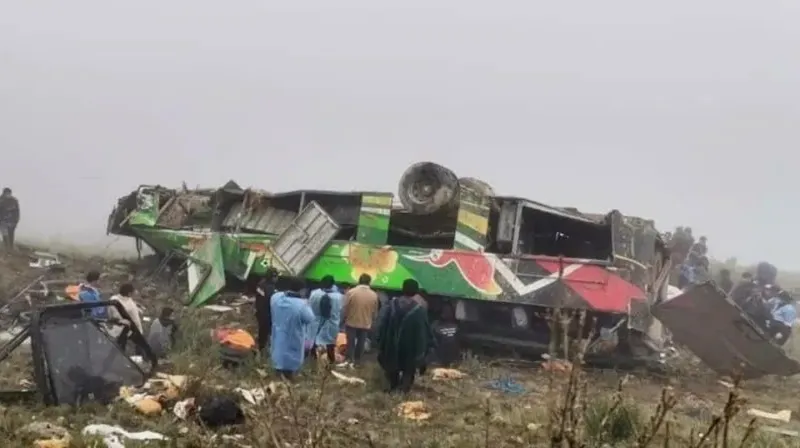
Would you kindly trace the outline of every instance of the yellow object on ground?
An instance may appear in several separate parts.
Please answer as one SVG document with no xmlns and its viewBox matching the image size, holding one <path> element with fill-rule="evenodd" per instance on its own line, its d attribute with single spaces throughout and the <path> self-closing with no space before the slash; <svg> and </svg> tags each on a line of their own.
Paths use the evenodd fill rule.
<svg viewBox="0 0 800 448">
<path fill-rule="evenodd" d="M 140 400 L 139 400 L 134 403 L 134 407 L 141 413 L 145 415 L 153 415 L 160 414 L 163 409 L 161 405 L 158 400 L 152 397 L 146 397 Z"/>
<path fill-rule="evenodd" d="M 434 380 L 446 380 L 461 379 L 467 375 L 458 370 L 449 368 L 434 368 L 432 371 L 432 376 Z"/>
<path fill-rule="evenodd" d="M 70 445 L 71 439 L 68 437 L 59 439 L 36 440 L 33 444 L 34 448 L 68 448 Z"/>
<path fill-rule="evenodd" d="M 397 408 L 397 412 L 398 416 L 417 421 L 430 419 L 431 415 L 423 401 L 410 401 L 401 403 Z"/>
</svg>

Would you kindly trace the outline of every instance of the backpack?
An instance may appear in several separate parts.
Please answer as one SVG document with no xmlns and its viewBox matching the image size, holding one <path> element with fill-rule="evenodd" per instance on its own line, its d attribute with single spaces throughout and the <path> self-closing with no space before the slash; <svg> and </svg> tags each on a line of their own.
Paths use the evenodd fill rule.
<svg viewBox="0 0 800 448">
<path fill-rule="evenodd" d="M 326 320 L 331 318 L 332 310 L 332 301 L 328 293 L 326 291 L 320 299 L 319 305 L 320 313 L 320 317 Z"/>
</svg>

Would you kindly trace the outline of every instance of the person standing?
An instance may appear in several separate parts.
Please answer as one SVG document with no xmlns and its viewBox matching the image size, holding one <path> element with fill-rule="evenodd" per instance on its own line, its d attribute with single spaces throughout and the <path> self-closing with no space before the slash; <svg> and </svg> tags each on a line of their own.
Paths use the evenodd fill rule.
<svg viewBox="0 0 800 448">
<path fill-rule="evenodd" d="M 132 297 L 135 290 L 134 286 L 130 283 L 126 283 L 121 285 L 116 295 L 112 296 L 110 300 L 118 302 L 129 316 L 130 321 L 124 319 L 116 307 L 112 306 L 108 307 L 108 317 L 110 325 L 109 330 L 109 334 L 116 339 L 119 346 L 124 350 L 132 328 L 136 328 L 140 334 L 144 335 L 144 331 L 138 306 Z"/>
<path fill-rule="evenodd" d="M 730 294 L 733 287 L 733 281 L 731 275 L 731 270 L 724 268 L 719 271 L 719 276 L 717 284 L 726 294 Z"/>
<path fill-rule="evenodd" d="M 315 316 L 314 322 L 309 329 L 309 335 L 313 340 L 312 356 L 316 356 L 317 349 L 324 347 L 329 362 L 331 366 L 335 363 L 336 345 L 340 324 L 343 295 L 334 283 L 334 277 L 327 275 L 322 278 L 320 288 L 313 290 L 309 297 L 309 304 Z"/>
<path fill-rule="evenodd" d="M 373 321 L 378 311 L 378 294 L 370 287 L 371 277 L 367 274 L 362 274 L 359 279 L 359 284 L 347 291 L 342 308 L 342 317 L 344 321 L 347 341 L 347 350 L 346 361 L 338 366 L 353 366 L 358 364 L 363 356 L 365 343 L 372 327 Z"/>
<path fill-rule="evenodd" d="M 257 324 L 257 342 L 259 352 L 264 353 L 270 338 L 272 322 L 270 301 L 276 290 L 277 271 L 273 268 L 268 268 L 264 277 L 259 283 L 256 289 L 255 306 L 255 313 Z"/>
<path fill-rule="evenodd" d="M 9 251 L 14 250 L 15 236 L 15 231 L 20 219 L 20 209 L 18 200 L 12 194 L 12 190 L 6 186 L 0 195 L 0 235 L 4 244 L 4 248 Z"/>
<path fill-rule="evenodd" d="M 78 297 L 81 302 L 89 303 L 100 302 L 102 299 L 101 294 L 98 288 L 98 284 L 101 274 L 97 271 L 90 271 L 86 277 L 86 281 L 79 285 L 79 290 Z M 89 314 L 96 319 L 106 319 L 108 316 L 108 311 L 106 307 L 96 307 L 91 309 Z"/>
<path fill-rule="evenodd" d="M 179 332 L 178 324 L 174 316 L 174 310 L 170 307 L 165 307 L 161 309 L 159 317 L 150 325 L 146 337 L 147 342 L 155 356 L 160 359 L 166 357 L 175 345 Z"/>
<path fill-rule="evenodd" d="M 445 303 L 442 308 L 440 319 L 433 323 L 432 329 L 435 339 L 435 343 L 432 352 L 434 361 L 440 365 L 447 367 L 457 363 L 461 360 L 461 348 L 458 330 L 458 320 L 456 319 L 454 306 L 450 303 Z"/>
<path fill-rule="evenodd" d="M 299 292 L 304 288 L 303 282 L 296 278 L 291 280 L 288 290 L 284 292 L 276 292 L 271 299 L 272 333 L 272 342 L 270 346 L 270 353 L 273 368 L 283 377 L 287 380 L 292 380 L 303 364 L 304 358 L 304 348 L 306 329 L 314 320 L 314 315 L 306 300 L 304 300 Z"/>
<path fill-rule="evenodd" d="M 379 350 L 378 361 L 389 383 L 388 392 L 398 391 L 409 392 L 414 382 L 417 368 L 424 364 L 423 360 L 427 353 L 430 341 L 431 331 L 426 310 L 413 298 L 419 291 L 419 284 L 414 279 L 407 279 L 402 285 L 402 296 L 396 298 L 390 303 L 388 311 L 384 314 L 379 328 L 378 341 Z"/>
</svg>

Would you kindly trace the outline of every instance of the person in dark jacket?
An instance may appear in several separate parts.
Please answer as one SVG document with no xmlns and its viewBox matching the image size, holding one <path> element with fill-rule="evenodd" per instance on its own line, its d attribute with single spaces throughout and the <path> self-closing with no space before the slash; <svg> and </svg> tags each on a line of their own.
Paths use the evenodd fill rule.
<svg viewBox="0 0 800 448">
<path fill-rule="evenodd" d="M 403 283 L 401 296 L 396 298 L 389 304 L 389 308 L 383 316 L 378 332 L 378 344 L 379 350 L 378 361 L 385 374 L 389 384 L 388 392 L 400 391 L 409 392 L 414 382 L 417 370 L 427 353 L 431 332 L 428 320 L 427 311 L 413 297 L 419 293 L 419 285 L 414 279 L 408 279 Z"/>
<path fill-rule="evenodd" d="M 257 324 L 257 339 L 259 352 L 263 353 L 267 346 L 271 335 L 272 320 L 271 315 L 270 299 L 275 294 L 276 290 L 277 271 L 273 268 L 269 268 L 265 274 L 264 278 L 260 281 L 256 289 L 255 308 L 255 313 Z"/>
<path fill-rule="evenodd" d="M 455 307 L 450 303 L 445 303 L 442 308 L 441 318 L 432 324 L 432 329 L 435 339 L 435 343 L 433 347 L 431 362 L 447 367 L 457 363 L 461 360 L 461 349 L 458 331 L 458 322 L 455 315 Z"/>
<path fill-rule="evenodd" d="M 720 289 L 722 289 L 726 294 L 730 294 L 733 287 L 733 281 L 731 277 L 731 271 L 727 269 L 721 269 L 719 273 L 719 277 L 717 283 Z"/>
<path fill-rule="evenodd" d="M 159 316 L 149 327 L 146 337 L 148 344 L 156 357 L 161 358 L 165 358 L 175 345 L 179 331 L 178 324 L 174 316 L 174 310 L 170 307 L 163 307 Z"/>
<path fill-rule="evenodd" d="M 16 228 L 20 219 L 20 209 L 18 200 L 12 194 L 12 189 L 5 187 L 0 196 L 0 235 L 3 241 L 5 249 L 10 251 L 14 249 L 15 233 Z"/>
</svg>

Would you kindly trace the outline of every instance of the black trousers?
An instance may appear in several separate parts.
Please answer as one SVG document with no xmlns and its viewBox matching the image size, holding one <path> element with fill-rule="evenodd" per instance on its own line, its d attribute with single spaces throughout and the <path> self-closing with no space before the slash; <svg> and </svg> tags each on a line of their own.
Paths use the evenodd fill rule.
<svg viewBox="0 0 800 448">
<path fill-rule="evenodd" d="M 385 370 L 385 374 L 389 384 L 389 392 L 399 391 L 405 393 L 410 392 L 415 380 L 417 367 L 411 368 L 404 368 L 400 370 Z"/>
<path fill-rule="evenodd" d="M 7 226 L 2 233 L 2 238 L 5 249 L 14 249 L 15 234 L 15 230 L 16 226 L 13 226 Z"/>
<path fill-rule="evenodd" d="M 328 360 L 332 365 L 336 360 L 335 356 L 336 344 L 328 344 L 324 346 Z M 317 350 L 318 346 L 315 345 L 311 351 L 310 356 L 316 359 L 317 355 Z"/>
<path fill-rule="evenodd" d="M 258 324 L 257 333 L 257 341 L 259 352 L 263 352 L 266 348 L 268 346 L 271 335 L 271 324 Z"/>
<path fill-rule="evenodd" d="M 281 378 L 287 381 L 293 381 L 294 379 L 295 372 L 287 370 L 277 370 L 277 372 Z"/>
</svg>

